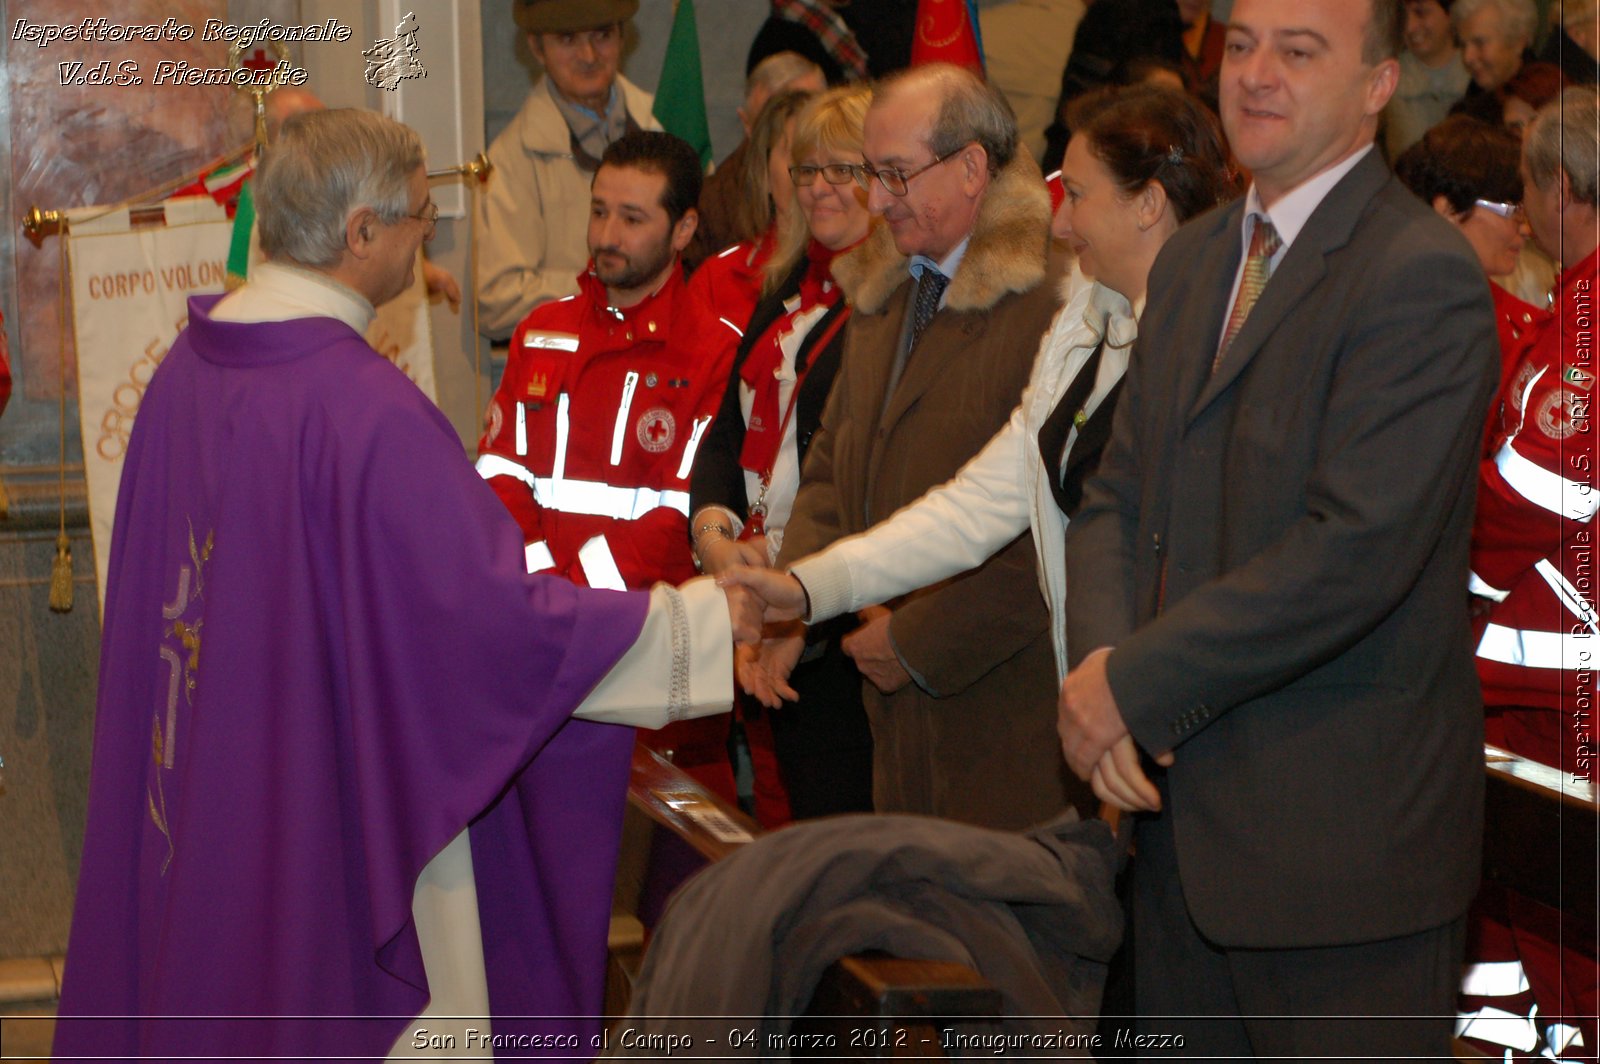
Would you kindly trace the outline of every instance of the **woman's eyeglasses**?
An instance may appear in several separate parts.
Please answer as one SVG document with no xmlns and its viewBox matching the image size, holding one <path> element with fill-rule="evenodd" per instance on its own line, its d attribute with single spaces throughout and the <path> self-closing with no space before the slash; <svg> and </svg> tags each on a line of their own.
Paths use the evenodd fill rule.
<svg viewBox="0 0 1600 1064">
<path fill-rule="evenodd" d="M 855 165 L 843 163 L 835 163 L 822 166 L 798 165 L 789 167 L 788 172 L 794 184 L 798 187 L 807 187 L 813 185 L 820 174 L 828 184 L 836 186 L 847 184 L 853 180 L 857 169 Z"/>
</svg>

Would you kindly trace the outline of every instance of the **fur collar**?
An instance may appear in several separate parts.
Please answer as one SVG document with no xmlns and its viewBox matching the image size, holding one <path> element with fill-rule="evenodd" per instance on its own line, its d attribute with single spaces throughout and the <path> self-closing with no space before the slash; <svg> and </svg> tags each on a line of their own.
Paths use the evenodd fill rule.
<svg viewBox="0 0 1600 1064">
<path fill-rule="evenodd" d="M 946 307 L 960 311 L 981 311 L 993 307 L 1005 294 L 1027 292 L 1045 281 L 1051 210 L 1049 196 L 1040 171 L 1027 152 L 1020 150 L 1014 160 L 992 180 L 981 203 L 965 257 L 947 291 Z M 862 313 L 881 313 L 891 294 L 908 279 L 908 257 L 898 253 L 888 227 L 880 224 L 861 246 L 835 260 L 834 275 L 851 303 Z"/>
</svg>

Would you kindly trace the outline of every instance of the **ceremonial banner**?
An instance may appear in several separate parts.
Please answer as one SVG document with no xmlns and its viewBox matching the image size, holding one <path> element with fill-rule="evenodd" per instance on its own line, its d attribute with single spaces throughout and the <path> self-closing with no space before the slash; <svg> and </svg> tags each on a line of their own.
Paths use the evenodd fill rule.
<svg viewBox="0 0 1600 1064">
<path fill-rule="evenodd" d="M 121 209 L 102 214 L 97 207 L 68 211 L 74 328 L 78 363 L 79 407 L 91 528 L 102 611 L 117 490 L 129 438 L 145 387 L 187 319 L 188 296 L 223 292 L 233 226 L 223 207 L 207 197 L 184 197 L 163 202 L 164 225 L 155 209 Z M 394 363 L 431 399 L 436 401 L 429 311 L 419 255 L 413 286 L 381 309 L 366 339 Z M 130 213 L 142 221 L 147 214 L 157 217 L 156 224 L 131 224 Z"/>
<path fill-rule="evenodd" d="M 366 337 L 375 350 L 396 364 L 429 399 L 437 404 L 434 351 L 427 289 L 423 279 L 423 255 L 419 252 L 414 267 L 413 284 L 402 294 L 377 309 L 377 316 Z"/>
<path fill-rule="evenodd" d="M 165 223 L 132 227 L 128 208 L 101 214 L 97 207 L 68 212 L 75 341 L 78 359 L 79 405 L 90 519 L 102 613 L 116 496 L 129 437 L 145 388 L 186 320 L 189 295 L 223 292 L 232 225 L 223 208 L 207 197 L 189 197 L 164 202 Z"/>
</svg>

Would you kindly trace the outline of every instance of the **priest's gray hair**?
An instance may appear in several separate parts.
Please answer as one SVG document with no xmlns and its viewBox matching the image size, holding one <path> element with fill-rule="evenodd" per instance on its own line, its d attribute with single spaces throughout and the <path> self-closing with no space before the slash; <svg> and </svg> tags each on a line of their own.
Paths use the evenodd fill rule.
<svg viewBox="0 0 1600 1064">
<path fill-rule="evenodd" d="M 369 206 L 385 224 L 397 222 L 410 212 L 408 184 L 412 174 L 424 164 L 424 148 L 415 130 L 369 110 L 337 109 L 302 113 L 285 120 L 277 139 L 270 144 L 255 175 L 253 188 L 262 250 L 270 259 L 285 258 L 308 267 L 329 267 L 338 263 L 346 245 L 346 223 L 352 211 Z"/>
<path fill-rule="evenodd" d="M 1541 108 L 1526 132 L 1523 153 L 1528 175 L 1540 189 L 1548 189 L 1562 171 L 1566 173 L 1574 199 L 1600 209 L 1600 125 L 1600 103 L 1593 88 L 1571 87 Z"/>
</svg>

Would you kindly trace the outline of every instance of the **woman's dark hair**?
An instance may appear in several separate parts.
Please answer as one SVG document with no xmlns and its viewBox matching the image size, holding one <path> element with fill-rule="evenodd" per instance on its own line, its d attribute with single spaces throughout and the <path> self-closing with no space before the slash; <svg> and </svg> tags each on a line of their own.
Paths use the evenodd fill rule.
<svg viewBox="0 0 1600 1064">
<path fill-rule="evenodd" d="M 1158 86 L 1109 87 L 1086 93 L 1073 102 L 1068 115 L 1073 135 L 1087 138 L 1092 153 L 1108 168 L 1124 194 L 1135 195 L 1153 181 L 1162 185 L 1180 223 L 1240 194 L 1238 177 L 1229 167 L 1218 118 L 1201 103 L 1185 93 Z"/>
<path fill-rule="evenodd" d="M 1419 198 L 1431 205 L 1437 196 L 1444 196 L 1456 215 L 1468 213 L 1477 199 L 1518 204 L 1524 192 L 1519 172 L 1521 144 L 1517 135 L 1504 127 L 1459 114 L 1450 116 L 1429 130 L 1394 162 L 1395 175 Z"/>
</svg>

